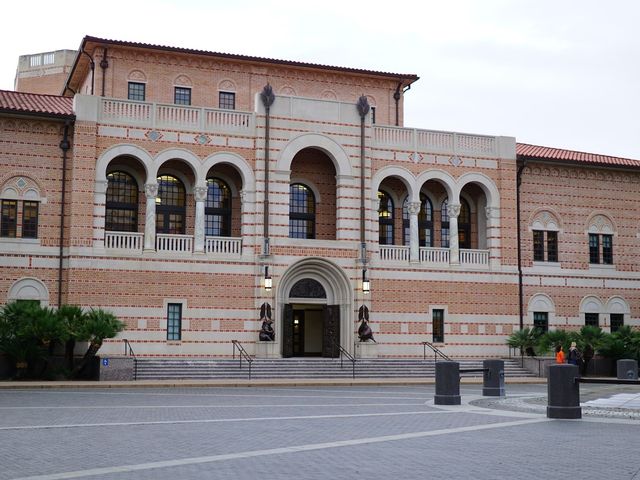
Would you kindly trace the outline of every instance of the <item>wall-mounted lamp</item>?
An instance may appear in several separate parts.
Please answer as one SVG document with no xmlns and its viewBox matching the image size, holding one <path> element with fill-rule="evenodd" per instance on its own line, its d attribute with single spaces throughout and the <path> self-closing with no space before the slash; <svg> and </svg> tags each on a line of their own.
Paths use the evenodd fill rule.
<svg viewBox="0 0 640 480">
<path fill-rule="evenodd" d="M 272 287 L 272 279 L 269 273 L 269 267 L 265 266 L 264 286 L 264 287 L 267 292 L 271 291 Z"/>
<path fill-rule="evenodd" d="M 367 294 L 370 293 L 370 282 L 366 274 L 367 270 L 368 269 L 363 269 L 362 272 L 362 289 L 363 293 Z"/>
</svg>

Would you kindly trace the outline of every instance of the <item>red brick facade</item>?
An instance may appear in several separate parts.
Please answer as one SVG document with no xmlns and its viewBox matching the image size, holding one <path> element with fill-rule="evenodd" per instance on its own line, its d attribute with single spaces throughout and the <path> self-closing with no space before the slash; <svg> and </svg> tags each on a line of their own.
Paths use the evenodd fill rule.
<svg viewBox="0 0 640 480">
<path fill-rule="evenodd" d="M 4 201 L 18 201 L 16 239 L 0 231 L 0 301 L 30 297 L 57 306 L 62 160 L 60 145 L 67 120 L 72 148 L 68 151 L 61 302 L 110 309 L 128 324 L 124 334 L 141 356 L 229 356 L 233 339 L 238 339 L 255 355 L 287 356 L 286 310 L 335 306 L 339 312 L 340 342 L 351 351 L 357 338 L 358 306 L 367 304 L 377 343 L 370 351 L 375 356 L 421 356 L 423 341 L 433 341 L 433 310 L 444 311 L 444 341 L 438 345 L 447 353 L 459 357 L 505 355 L 505 337 L 522 325 L 532 326 L 535 313 L 548 313 L 549 328 L 577 328 L 585 323 L 585 313 L 599 313 L 601 327 L 609 328 L 611 314 L 623 314 L 624 324 L 640 325 L 639 202 L 640 161 L 627 166 L 582 164 L 541 157 L 517 157 L 515 139 L 402 128 L 402 97 L 397 104 L 400 127 L 395 126 L 397 86 L 417 80 L 413 75 L 388 74 L 100 40 L 89 37 L 83 43 L 98 64 L 107 52 L 108 68 L 96 69 L 93 83 L 84 55 L 77 60 L 67 86 L 78 93 L 68 117 L 6 110 L 0 114 L 0 193 Z M 108 199 L 115 185 L 108 175 L 120 171 L 135 184 L 138 202 L 127 207 L 138 213 L 133 232 L 108 229 L 108 220 L 118 206 Z M 314 197 L 313 238 L 291 238 L 290 184 L 302 183 Z M 557 232 L 558 261 L 533 261 L 533 231 Z M 384 191 L 393 201 L 392 244 L 379 244 L 378 191 Z M 273 307 L 277 341 L 267 346 L 258 342 L 259 306 L 266 301 Z M 39 202 L 37 239 L 21 238 L 22 202 Z M 265 158 L 266 112 L 258 94 L 268 82 L 277 94 L 269 115 L 269 183 L 267 196 Z M 600 244 L 600 265 L 589 262 L 589 233 L 603 242 L 613 242 L 613 262 L 608 264 Z M 230 207 L 219 211 L 206 182 L 217 177 L 229 188 Z M 168 176 L 184 188 L 184 200 L 172 211 L 159 177 Z M 183 305 L 179 339 L 167 338 L 167 307 L 174 302 Z M 361 159 L 361 120 L 354 104 L 363 91 L 376 110 L 376 124 L 369 113 L 364 120 L 364 155 Z M 191 89 L 191 105 L 174 105 L 175 87 Z M 129 83 L 144 84 L 145 100 L 128 100 Z M 219 92 L 235 94 L 235 109 L 219 109 Z M 216 236 L 216 220 L 225 217 L 230 232 Z M 120 352 L 119 338 L 104 345 L 105 352 Z M 363 269 L 371 282 L 371 293 L 362 292 Z M 263 289 L 266 266 L 275 288 Z M 264 215 L 267 202 L 269 235 L 266 248 Z M 430 220 L 420 211 L 425 200 L 431 207 Z M 518 233 L 520 238 L 522 277 L 518 263 Z M 520 205 L 516 202 L 520 168 Z M 521 277 L 525 296 L 518 296 Z"/>
</svg>

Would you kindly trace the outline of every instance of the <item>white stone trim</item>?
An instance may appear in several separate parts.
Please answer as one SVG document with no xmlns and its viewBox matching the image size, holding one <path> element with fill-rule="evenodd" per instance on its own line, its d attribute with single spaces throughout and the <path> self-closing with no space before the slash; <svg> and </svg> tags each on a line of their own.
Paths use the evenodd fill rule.
<svg viewBox="0 0 640 480">
<path fill-rule="evenodd" d="M 34 277 L 23 277 L 13 283 L 9 289 L 7 297 L 8 301 L 23 300 L 38 300 L 42 306 L 48 306 L 49 302 L 49 292 L 45 284 L 40 280 Z"/>
</svg>

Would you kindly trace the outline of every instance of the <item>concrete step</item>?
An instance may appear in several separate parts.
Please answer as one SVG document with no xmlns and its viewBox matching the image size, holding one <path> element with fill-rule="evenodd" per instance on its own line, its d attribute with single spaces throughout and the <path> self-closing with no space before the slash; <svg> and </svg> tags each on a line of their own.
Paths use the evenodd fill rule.
<svg viewBox="0 0 640 480">
<path fill-rule="evenodd" d="M 249 372 L 247 364 L 244 360 L 241 369 L 239 359 L 138 359 L 137 364 L 137 379 L 223 379 L 246 378 Z M 292 359 L 255 359 L 252 364 L 252 378 L 294 379 L 311 378 L 348 378 L 353 376 L 352 362 L 344 360 L 340 369 L 340 359 L 312 358 Z M 385 378 L 416 377 L 433 378 L 435 374 L 435 364 L 434 360 L 412 359 L 358 359 L 356 363 L 356 378 Z M 524 376 L 536 376 L 520 367 L 516 360 L 505 360 L 505 377 Z M 472 360 L 466 359 L 459 362 L 461 369 L 482 368 L 482 360 Z M 462 376 L 482 376 L 481 371 L 472 373 L 463 373 Z"/>
</svg>

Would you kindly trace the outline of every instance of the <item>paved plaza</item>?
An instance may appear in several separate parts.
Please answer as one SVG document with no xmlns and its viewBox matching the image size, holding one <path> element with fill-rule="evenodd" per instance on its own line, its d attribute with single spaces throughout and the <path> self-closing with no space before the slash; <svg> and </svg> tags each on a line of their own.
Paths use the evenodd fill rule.
<svg viewBox="0 0 640 480">
<path fill-rule="evenodd" d="M 434 386 L 334 386 L 222 388 L 30 389 L 0 390 L 0 479 L 56 479 L 87 478 L 100 480 L 145 479 L 387 479 L 534 479 L 567 477 L 586 479 L 640 479 L 640 420 L 586 414 L 582 420 L 548 420 L 539 402 L 546 394 L 546 384 L 530 385 L 507 385 L 507 399 L 488 402 L 480 396 L 482 385 L 461 385 L 463 406 L 433 406 Z M 605 399 L 609 399 L 611 408 L 620 411 L 640 396 L 639 390 L 623 392 L 592 385 L 584 393 L 585 403 L 601 401 L 596 407 L 606 411 Z M 614 399 L 618 395 L 627 395 L 625 402 Z"/>
</svg>

